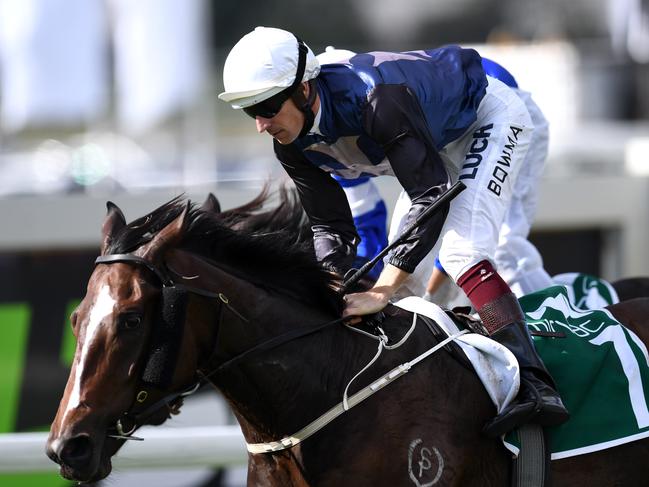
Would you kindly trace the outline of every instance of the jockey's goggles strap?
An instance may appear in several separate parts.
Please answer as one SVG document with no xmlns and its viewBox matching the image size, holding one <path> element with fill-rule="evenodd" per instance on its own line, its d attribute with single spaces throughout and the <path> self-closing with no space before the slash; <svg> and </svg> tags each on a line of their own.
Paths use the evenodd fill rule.
<svg viewBox="0 0 649 487">
<path fill-rule="evenodd" d="M 242 108 L 244 112 L 251 117 L 256 119 L 257 115 L 263 118 L 272 118 L 278 114 L 284 103 L 295 91 L 302 81 L 305 71 L 308 49 L 302 40 L 296 37 L 298 44 L 298 60 L 295 78 L 293 82 L 290 86 L 273 96 L 269 98 L 251 106 Z"/>
</svg>

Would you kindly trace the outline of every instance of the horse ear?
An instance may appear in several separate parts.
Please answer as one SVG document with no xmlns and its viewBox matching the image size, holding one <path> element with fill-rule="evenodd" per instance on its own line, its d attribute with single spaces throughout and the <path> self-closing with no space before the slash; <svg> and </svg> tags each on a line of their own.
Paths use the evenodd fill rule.
<svg viewBox="0 0 649 487">
<path fill-rule="evenodd" d="M 126 226 L 126 220 L 120 208 L 109 200 L 106 204 L 107 208 L 107 214 L 102 225 L 102 235 L 101 254 L 103 255 L 112 241 L 114 236 L 124 227 Z"/>
<path fill-rule="evenodd" d="M 220 203 L 214 194 L 210 192 L 207 197 L 203 204 L 201 205 L 200 209 L 205 212 L 212 213 L 216 214 L 221 213 L 221 207 Z"/>
<path fill-rule="evenodd" d="M 188 224 L 188 217 L 190 210 L 192 204 L 188 201 L 182 213 L 157 233 L 149 243 L 142 247 L 141 256 L 153 262 L 155 262 L 162 258 L 167 251 L 179 244 L 183 237 Z"/>
</svg>

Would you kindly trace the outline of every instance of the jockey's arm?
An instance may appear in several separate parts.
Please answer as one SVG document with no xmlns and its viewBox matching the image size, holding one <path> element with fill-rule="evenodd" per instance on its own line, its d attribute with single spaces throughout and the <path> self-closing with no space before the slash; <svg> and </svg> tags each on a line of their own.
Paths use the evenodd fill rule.
<svg viewBox="0 0 649 487">
<path fill-rule="evenodd" d="M 428 128 L 427 121 L 416 97 L 406 85 L 379 85 L 374 90 L 365 109 L 363 124 L 368 134 L 381 145 L 399 182 L 410 198 L 412 203 L 402 227 L 409 225 L 439 197 L 448 187 L 448 175 Z M 413 272 L 418 264 L 430 251 L 438 239 L 448 211 L 448 204 L 430 217 L 427 223 L 418 226 L 411 236 L 402 244 L 397 246 L 388 256 L 388 263 L 409 273 Z"/>
<path fill-rule="evenodd" d="M 412 204 L 403 226 L 407 226 L 442 194 L 448 186 L 448 175 L 430 135 L 425 117 L 417 100 L 405 85 L 380 85 L 374 90 L 365 113 L 364 124 L 368 133 L 382 145 L 395 175 L 411 199 Z M 417 265 L 430 251 L 438 239 L 448 211 L 448 205 L 431 217 L 427 223 L 419 226 L 403 244 L 397 246 L 389 255 L 387 265 L 373 288 L 364 293 L 351 294 L 346 299 L 345 315 L 360 315 L 373 313 L 381 310 Z"/>
<path fill-rule="evenodd" d="M 313 234 L 316 257 L 325 267 L 336 272 L 342 276 L 352 266 L 356 253 L 356 247 L 359 241 L 347 198 L 341 186 L 324 171 L 311 164 L 297 147 L 290 145 L 282 145 L 274 140 L 274 147 L 276 155 L 284 168 L 295 184 L 301 202 L 310 221 Z"/>
</svg>

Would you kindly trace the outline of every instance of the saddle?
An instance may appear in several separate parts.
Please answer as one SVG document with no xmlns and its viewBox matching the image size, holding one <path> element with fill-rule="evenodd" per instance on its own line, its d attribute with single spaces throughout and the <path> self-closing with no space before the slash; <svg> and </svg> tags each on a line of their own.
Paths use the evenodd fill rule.
<svg viewBox="0 0 649 487">
<path fill-rule="evenodd" d="M 383 333 L 383 324 L 388 319 L 402 317 L 407 319 L 411 319 L 411 313 L 389 303 L 383 310 L 377 313 L 364 316 L 362 322 L 356 326 L 373 335 L 379 335 Z M 487 333 L 481 321 L 475 319 L 468 314 L 469 308 L 457 308 L 453 310 L 445 310 L 447 314 L 456 324 L 461 329 L 468 329 L 472 331 L 486 336 Z M 447 352 L 464 367 L 471 371 L 474 370 L 471 363 L 458 345 L 454 342 L 450 342 L 442 348 Z M 418 314 L 418 319 L 425 324 L 435 339 L 440 342 L 449 336 L 434 320 L 421 314 Z M 398 339 L 402 337 L 395 337 Z"/>
</svg>

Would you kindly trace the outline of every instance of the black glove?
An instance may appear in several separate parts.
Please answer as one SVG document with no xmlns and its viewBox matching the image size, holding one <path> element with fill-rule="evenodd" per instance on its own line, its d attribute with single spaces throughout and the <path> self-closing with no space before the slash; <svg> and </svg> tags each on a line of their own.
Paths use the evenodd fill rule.
<svg viewBox="0 0 649 487">
<path fill-rule="evenodd" d="M 347 243 L 338 235 L 323 231 L 319 232 L 314 229 L 314 248 L 317 259 L 325 269 L 332 271 L 342 276 L 352 267 L 355 258 L 356 250 L 356 245 L 353 243 Z"/>
</svg>

